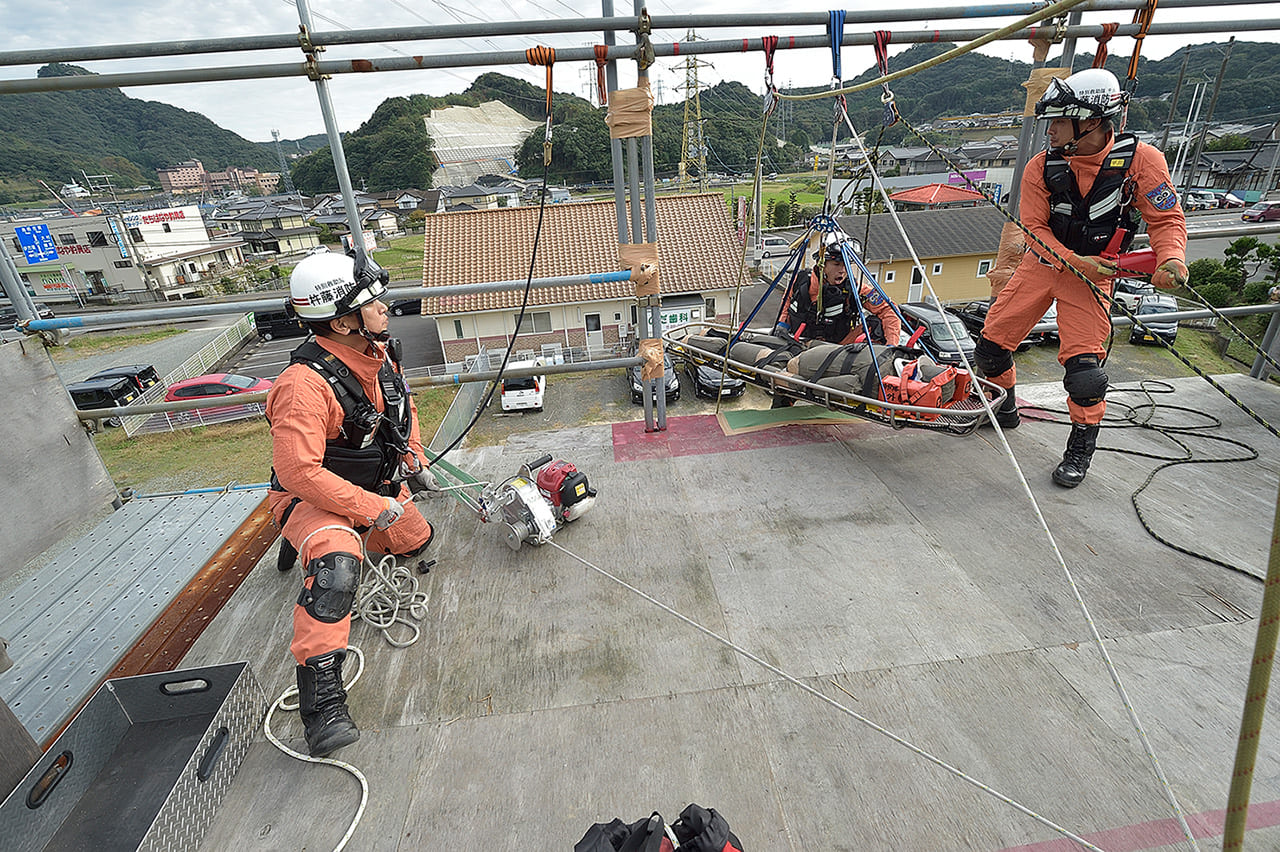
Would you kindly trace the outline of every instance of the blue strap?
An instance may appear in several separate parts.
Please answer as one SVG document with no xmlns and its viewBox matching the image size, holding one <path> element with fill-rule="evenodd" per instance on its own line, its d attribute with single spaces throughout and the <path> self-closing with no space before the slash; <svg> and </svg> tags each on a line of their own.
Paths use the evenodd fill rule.
<svg viewBox="0 0 1280 852">
<path fill-rule="evenodd" d="M 843 32 L 846 14 L 845 10 L 829 10 L 828 32 L 832 54 L 833 68 L 833 75 L 836 80 L 841 80 L 841 48 L 843 37 Z"/>
</svg>

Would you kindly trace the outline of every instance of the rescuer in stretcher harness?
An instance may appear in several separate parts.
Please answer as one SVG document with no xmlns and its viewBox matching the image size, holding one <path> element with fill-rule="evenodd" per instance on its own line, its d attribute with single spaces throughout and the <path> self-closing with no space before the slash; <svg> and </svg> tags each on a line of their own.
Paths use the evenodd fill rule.
<svg viewBox="0 0 1280 852">
<path fill-rule="evenodd" d="M 1186 283 L 1186 224 L 1162 153 L 1128 134 L 1113 132 L 1112 118 L 1122 113 L 1127 100 L 1114 75 L 1103 69 L 1085 69 L 1063 80 L 1054 79 L 1034 109 L 1039 119 L 1048 121 L 1049 152 L 1040 152 L 1027 163 L 1021 183 L 1021 218 L 1029 230 L 1109 296 L 1117 267 L 1113 256 L 1127 248 L 1140 214 L 1145 221 L 1158 265 L 1150 281 L 1157 287 L 1168 288 Z M 992 303 L 974 355 L 975 366 L 992 382 L 1008 391 L 1005 402 L 995 415 L 1003 429 L 1019 426 L 1013 352 L 1056 297 L 1060 344 L 1059 361 L 1064 366 L 1071 430 L 1062 460 L 1052 474 L 1055 484 L 1075 488 L 1086 476 L 1104 414 L 1108 379 L 1103 367 L 1110 327 L 1109 310 L 1071 270 L 1039 246 L 1031 243 L 1009 282 Z"/>
<path fill-rule="evenodd" d="M 323 252 L 303 259 L 291 274 L 289 307 L 314 333 L 298 347 L 268 395 L 266 410 L 274 446 L 269 507 L 288 544 L 297 549 L 305 573 L 304 586 L 294 609 L 294 632 L 291 649 L 296 660 L 300 710 L 310 754 L 319 757 L 358 740 L 360 734 L 348 711 L 342 677 L 354 598 L 361 574 L 363 532 L 368 551 L 412 557 L 423 553 L 434 533 L 413 502 L 406 481 L 435 490 L 435 477 L 426 471 L 415 406 L 399 369 L 398 342 L 388 338 L 387 308 L 379 299 L 386 291 L 387 273 L 370 261 L 360 263 L 342 254 Z"/>
</svg>

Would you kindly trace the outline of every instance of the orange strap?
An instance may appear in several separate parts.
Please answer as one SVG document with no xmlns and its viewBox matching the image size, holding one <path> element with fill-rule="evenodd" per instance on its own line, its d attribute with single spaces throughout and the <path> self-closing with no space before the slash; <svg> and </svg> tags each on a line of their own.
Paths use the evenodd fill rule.
<svg viewBox="0 0 1280 852">
<path fill-rule="evenodd" d="M 551 158 L 552 128 L 552 97 L 553 65 L 555 61 L 555 48 L 544 46 L 536 46 L 526 50 L 526 60 L 533 65 L 546 65 L 546 117 L 544 143 L 544 165 L 549 165 Z"/>
<path fill-rule="evenodd" d="M 1127 73 L 1131 89 L 1137 78 L 1137 69 L 1142 43 L 1146 36 L 1153 19 L 1158 0 L 1148 0 L 1145 6 L 1135 11 L 1133 22 L 1140 24 L 1139 33 L 1134 36 L 1135 45 Z"/>
<path fill-rule="evenodd" d="M 606 87 L 606 76 L 605 71 L 608 54 L 608 45 L 594 45 L 594 51 L 595 61 L 597 65 L 597 81 L 600 105 L 607 106 L 608 101 Z"/>
<path fill-rule="evenodd" d="M 1097 37 L 1098 47 L 1096 51 L 1092 65 L 1093 68 L 1104 68 L 1108 55 L 1108 43 L 1114 35 L 1119 26 L 1119 23 L 1106 23 L 1102 25 L 1103 27 L 1103 34 Z"/>
</svg>

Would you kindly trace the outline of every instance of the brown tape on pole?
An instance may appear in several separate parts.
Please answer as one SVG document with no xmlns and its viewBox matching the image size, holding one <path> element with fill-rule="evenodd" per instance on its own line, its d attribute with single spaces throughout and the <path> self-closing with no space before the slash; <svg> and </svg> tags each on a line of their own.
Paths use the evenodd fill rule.
<svg viewBox="0 0 1280 852">
<path fill-rule="evenodd" d="M 1064 79 L 1070 75 L 1070 70 L 1062 68 L 1032 68 L 1030 78 L 1022 84 L 1027 93 L 1023 114 L 1024 118 L 1035 116 L 1035 106 L 1044 94 L 1048 87 L 1052 78 Z"/>
<path fill-rule="evenodd" d="M 641 369 L 641 380 L 660 379 L 664 374 L 664 367 L 663 348 L 661 339 L 648 338 L 640 340 L 638 348 L 638 355 L 646 360 Z"/>
<path fill-rule="evenodd" d="M 1024 233 L 1014 222 L 1006 222 L 1002 228 L 1000 241 L 994 265 L 988 270 L 987 275 L 991 285 L 991 298 L 994 300 L 1007 284 L 1023 257 L 1026 248 Z"/>
<path fill-rule="evenodd" d="M 660 291 L 658 253 L 657 244 L 653 243 L 619 244 L 619 267 L 632 271 L 632 281 L 636 288 L 636 297 L 657 296 Z"/>
<path fill-rule="evenodd" d="M 652 111 L 655 99 L 647 85 L 642 87 L 616 90 L 610 94 L 606 122 L 610 129 L 611 139 L 652 136 Z"/>
</svg>

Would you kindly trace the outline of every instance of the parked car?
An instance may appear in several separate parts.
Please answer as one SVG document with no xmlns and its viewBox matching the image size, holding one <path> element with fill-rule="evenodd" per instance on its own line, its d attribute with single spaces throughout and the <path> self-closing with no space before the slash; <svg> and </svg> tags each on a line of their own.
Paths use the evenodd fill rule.
<svg viewBox="0 0 1280 852">
<path fill-rule="evenodd" d="M 542 411 L 543 407 L 546 382 L 546 375 L 503 377 L 500 388 L 500 403 L 502 411 L 527 410 Z M 512 361 L 507 364 L 507 369 L 537 368 L 543 365 L 542 361 L 536 359 L 529 361 Z"/>
<path fill-rule="evenodd" d="M 664 374 L 663 381 L 667 402 L 678 401 L 680 394 L 680 386 L 679 379 L 670 356 L 664 353 Z M 627 369 L 626 376 L 632 400 L 636 404 L 642 403 L 644 386 L 641 380 L 642 365 L 635 365 Z M 656 403 L 656 388 L 652 393 Z"/>
<path fill-rule="evenodd" d="M 127 405 L 141 395 L 129 377 L 122 376 L 95 378 L 67 385 L 67 389 L 77 410 L 88 410 L 119 407 Z M 118 426 L 120 422 L 119 418 L 111 418 L 103 422 L 110 426 Z"/>
<path fill-rule="evenodd" d="M 1228 208 L 1245 207 L 1245 200 L 1232 192 L 1228 192 L 1218 196 L 1218 207 L 1223 208 Z"/>
<path fill-rule="evenodd" d="M 1143 299 L 1155 295 L 1155 288 L 1149 282 L 1138 279 L 1122 278 L 1116 278 L 1114 282 L 1113 299 L 1122 305 L 1131 313 L 1136 312 L 1139 302 Z"/>
<path fill-rule="evenodd" d="M 169 386 L 164 401 L 176 401 L 190 399 L 221 397 L 235 394 L 260 392 L 269 390 L 273 384 L 271 380 L 228 373 L 218 373 L 199 376 L 177 382 Z"/>
<path fill-rule="evenodd" d="M 100 371 L 89 377 L 85 381 L 92 381 L 103 379 L 124 377 L 130 380 L 139 393 L 159 383 L 160 378 L 153 365 L 119 365 Z"/>
<path fill-rule="evenodd" d="M 1243 221 L 1261 222 L 1265 221 L 1280 220 L 1280 202 L 1270 202 L 1260 201 L 1249 208 L 1243 213 L 1241 217 Z"/>
<path fill-rule="evenodd" d="M 7 328 L 12 327 L 18 320 L 18 314 L 16 309 L 10 305 L 0 309 L 0 326 Z M 55 314 L 49 306 L 43 303 L 36 303 L 34 305 L 37 318 L 42 319 L 54 318 Z"/>
<path fill-rule="evenodd" d="M 918 342 L 936 362 L 950 364 L 962 364 L 962 351 L 965 359 L 971 364 L 976 343 L 960 317 L 953 312 L 941 309 L 930 303 L 918 302 L 907 302 L 899 305 L 899 309 L 911 325 L 924 325 L 924 331 Z"/>
<path fill-rule="evenodd" d="M 975 337 L 980 334 L 984 326 L 986 317 L 990 307 L 990 302 L 986 300 L 974 300 L 952 311 L 963 322 L 967 330 Z M 1033 345 L 1056 339 L 1057 331 L 1033 331 L 1019 344 L 1019 351 Z M 1057 322 L 1056 300 L 1051 305 L 1039 322 Z"/>
<path fill-rule="evenodd" d="M 1212 192 L 1204 190 L 1193 190 L 1184 194 L 1182 201 L 1184 209 L 1189 211 L 1211 209 L 1216 209 L 1219 205 L 1219 199 L 1218 195 Z"/>
<path fill-rule="evenodd" d="M 1153 341 L 1158 337 L 1169 343 L 1173 343 L 1176 339 L 1178 328 L 1178 320 L 1159 320 L 1159 314 L 1175 312 L 1179 309 L 1176 302 L 1172 297 L 1158 294 L 1143 298 L 1139 303 L 1136 315 L 1148 327 L 1145 331 L 1136 325 L 1132 326 L 1129 340 L 1130 344 L 1139 344 L 1148 341 Z"/>
<path fill-rule="evenodd" d="M 264 340 L 308 335 L 308 329 L 292 312 L 282 311 L 268 311 L 254 312 L 255 326 L 260 337 Z"/>
<path fill-rule="evenodd" d="M 410 314 L 421 314 L 422 310 L 422 299 L 400 299 L 391 302 L 389 308 L 390 313 L 395 316 L 400 316 Z"/>
<path fill-rule="evenodd" d="M 705 397 L 713 400 L 718 397 L 729 398 L 741 396 L 745 391 L 745 382 L 740 378 L 724 374 L 720 369 L 705 365 L 698 365 L 686 360 L 684 370 L 690 382 L 696 397 Z"/>
<path fill-rule="evenodd" d="M 761 243 L 762 258 L 768 259 L 774 256 L 788 256 L 791 251 L 791 245 L 789 241 L 783 238 L 767 236 L 762 238 Z"/>
</svg>

